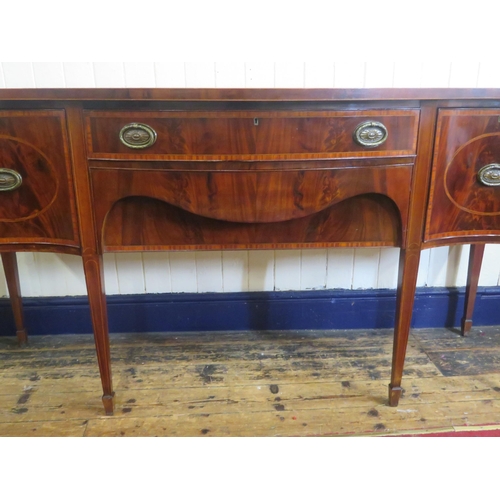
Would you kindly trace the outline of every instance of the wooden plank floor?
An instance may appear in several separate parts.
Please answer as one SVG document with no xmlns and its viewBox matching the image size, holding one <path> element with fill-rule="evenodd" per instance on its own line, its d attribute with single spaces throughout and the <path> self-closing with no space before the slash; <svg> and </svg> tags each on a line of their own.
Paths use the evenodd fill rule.
<svg viewBox="0 0 500 500">
<path fill-rule="evenodd" d="M 468 338 L 461 338 L 455 330 L 414 330 L 410 337 L 403 383 L 405 391 L 398 408 L 387 407 L 387 386 L 389 381 L 392 351 L 392 331 L 325 331 L 162 334 L 128 334 L 111 336 L 116 409 L 113 417 L 105 417 L 100 399 L 101 389 L 92 335 L 31 337 L 29 347 L 19 348 L 13 337 L 0 337 L 0 436 L 339 436 L 404 434 L 414 431 L 459 430 L 467 426 L 500 426 L 500 327 L 476 328 Z"/>
</svg>

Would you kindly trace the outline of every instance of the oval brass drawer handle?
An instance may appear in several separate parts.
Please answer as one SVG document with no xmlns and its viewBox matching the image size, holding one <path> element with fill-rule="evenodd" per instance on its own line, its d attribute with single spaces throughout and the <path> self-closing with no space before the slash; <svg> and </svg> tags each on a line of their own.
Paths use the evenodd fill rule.
<svg viewBox="0 0 500 500">
<path fill-rule="evenodd" d="M 481 168 L 478 173 L 477 176 L 478 181 L 484 185 L 489 186 L 500 186 L 500 164 L 494 163 L 493 164 L 489 164 Z"/>
<path fill-rule="evenodd" d="M 355 130 L 353 136 L 355 142 L 360 145 L 366 147 L 376 147 L 384 143 L 388 137 L 388 132 L 386 127 L 382 123 L 368 121 L 360 124 Z"/>
<path fill-rule="evenodd" d="M 12 191 L 20 187 L 22 183 L 22 176 L 16 171 L 9 169 L 4 168 L 0 168 L 0 191 Z"/>
<path fill-rule="evenodd" d="M 154 129 L 147 125 L 139 123 L 131 123 L 124 126 L 120 131 L 119 137 L 122 143 L 128 147 L 136 149 L 143 149 L 152 146 L 156 141 L 157 135 Z"/>
</svg>

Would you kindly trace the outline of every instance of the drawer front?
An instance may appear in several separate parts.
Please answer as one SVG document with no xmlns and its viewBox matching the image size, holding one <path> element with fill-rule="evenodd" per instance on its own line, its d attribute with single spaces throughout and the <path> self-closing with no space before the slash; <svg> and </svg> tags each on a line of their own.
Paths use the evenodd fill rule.
<svg viewBox="0 0 500 500">
<path fill-rule="evenodd" d="M 0 242 L 16 243 L 31 242 L 62 244 L 74 246 L 78 245 L 78 235 L 68 147 L 64 111 L 47 110 L 45 111 L 0 111 Z"/>
<path fill-rule="evenodd" d="M 412 167 L 404 166 L 290 170 L 228 171 L 171 171 L 106 168 L 106 162 L 93 162 L 91 173 L 96 222 L 103 239 L 103 249 L 115 251 L 154 247 L 158 249 L 215 248 L 274 248 L 282 244 L 295 244 L 299 246 L 331 246 L 335 243 L 401 246 L 406 226 Z"/>
<path fill-rule="evenodd" d="M 429 205 L 426 226 L 426 240 L 477 235 L 500 235 L 500 108 L 489 109 L 442 109 L 439 113 L 432 171 Z"/>
<path fill-rule="evenodd" d="M 212 112 L 111 112 L 89 111 L 86 116 L 87 140 L 89 159 L 218 160 L 243 160 L 288 159 L 410 156 L 415 155 L 419 110 L 378 110 L 327 112 L 272 112 L 268 111 Z"/>
</svg>

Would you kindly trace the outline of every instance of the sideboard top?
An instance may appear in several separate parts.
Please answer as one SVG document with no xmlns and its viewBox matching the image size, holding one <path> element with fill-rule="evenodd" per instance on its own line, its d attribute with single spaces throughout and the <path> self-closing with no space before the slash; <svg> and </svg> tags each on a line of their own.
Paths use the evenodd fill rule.
<svg viewBox="0 0 500 500">
<path fill-rule="evenodd" d="M 83 88 L 71 89 L 67 88 L 49 89 L 0 89 L 0 100 L 9 100 L 38 101 L 42 100 L 87 101 L 103 100 L 110 101 L 183 101 L 187 100 L 196 101 L 320 101 L 385 100 L 389 101 L 408 100 L 490 99 L 500 99 L 500 88 L 386 88 L 354 89 L 262 89 L 239 89 L 157 88 L 138 89 L 134 88 Z"/>
</svg>

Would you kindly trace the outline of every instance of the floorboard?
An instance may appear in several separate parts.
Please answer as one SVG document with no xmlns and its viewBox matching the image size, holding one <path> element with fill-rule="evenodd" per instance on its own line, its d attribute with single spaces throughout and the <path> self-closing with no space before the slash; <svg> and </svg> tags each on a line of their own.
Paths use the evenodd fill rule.
<svg viewBox="0 0 500 500">
<path fill-rule="evenodd" d="M 13 338 L 0 337 L 0 436 L 370 436 L 408 434 L 414 432 L 449 431 L 479 426 L 500 427 L 500 327 L 475 328 L 467 338 L 462 338 L 457 331 L 442 329 L 413 330 L 410 337 L 403 383 L 404 392 L 398 408 L 387 407 L 387 385 L 389 381 L 392 352 L 392 332 L 388 330 L 351 331 L 241 332 L 162 334 L 158 333 L 110 335 L 116 402 L 115 416 L 105 417 L 100 399 L 100 382 L 92 335 L 67 335 L 32 337 L 27 347 L 19 348 Z"/>
</svg>

